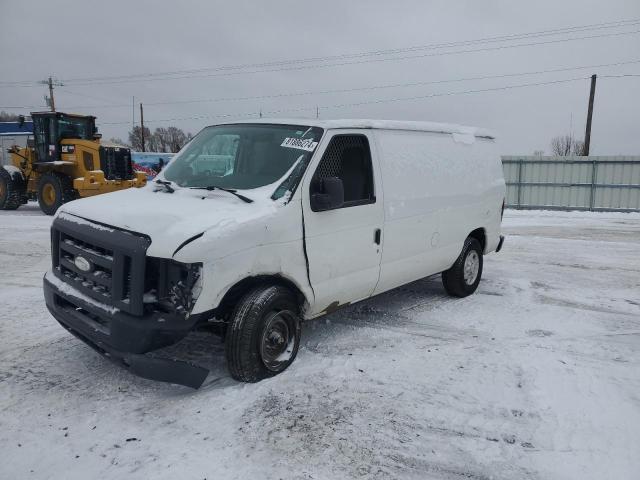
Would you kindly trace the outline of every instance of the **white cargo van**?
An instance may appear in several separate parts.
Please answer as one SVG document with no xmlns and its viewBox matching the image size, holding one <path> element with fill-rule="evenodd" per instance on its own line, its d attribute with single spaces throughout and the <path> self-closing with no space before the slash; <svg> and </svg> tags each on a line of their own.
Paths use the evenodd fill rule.
<svg viewBox="0 0 640 480">
<path fill-rule="evenodd" d="M 52 269 L 43 278 L 47 308 L 65 328 L 111 359 L 144 377 L 198 387 L 207 375 L 205 368 L 144 354 L 176 342 L 196 328 L 213 328 L 225 338 L 228 368 L 235 379 L 252 382 L 281 372 L 295 360 L 300 340 L 300 323 L 440 271 L 446 292 L 461 298 L 475 292 L 482 274 L 483 255 L 500 250 L 505 187 L 500 160 L 493 136 L 481 129 L 433 123 L 362 120 L 277 120 L 216 125 L 203 129 L 168 165 L 153 183 L 142 189 L 131 189 L 68 203 L 62 206 L 52 225 Z"/>
</svg>

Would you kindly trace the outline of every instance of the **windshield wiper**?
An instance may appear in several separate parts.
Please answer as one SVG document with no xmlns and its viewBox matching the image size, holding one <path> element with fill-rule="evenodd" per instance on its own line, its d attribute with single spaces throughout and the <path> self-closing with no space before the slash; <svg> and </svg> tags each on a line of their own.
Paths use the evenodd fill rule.
<svg viewBox="0 0 640 480">
<path fill-rule="evenodd" d="M 247 203 L 253 203 L 253 200 L 245 196 L 240 194 L 235 190 L 217 186 L 213 185 L 209 185 L 211 186 L 204 187 L 200 187 L 198 188 L 203 188 L 209 191 L 218 190 L 224 191 L 232 194 Z"/>
<path fill-rule="evenodd" d="M 165 181 L 158 179 L 156 179 L 155 182 L 157 184 L 164 186 L 164 187 L 168 193 L 174 193 L 175 189 L 171 186 L 171 182 L 169 181 Z"/>
</svg>

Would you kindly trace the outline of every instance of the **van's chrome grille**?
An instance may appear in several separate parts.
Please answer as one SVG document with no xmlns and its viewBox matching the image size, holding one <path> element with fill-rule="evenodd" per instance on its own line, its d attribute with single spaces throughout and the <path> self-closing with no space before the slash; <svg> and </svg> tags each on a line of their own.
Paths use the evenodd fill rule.
<svg viewBox="0 0 640 480">
<path fill-rule="evenodd" d="M 149 243 L 148 238 L 120 230 L 103 228 L 97 224 L 94 229 L 88 221 L 76 222 L 70 221 L 68 214 L 57 218 L 52 227 L 52 259 L 54 273 L 65 282 L 82 293 L 100 302 L 134 314 L 142 314 L 143 306 L 142 296 L 144 285 L 144 270 L 146 250 Z"/>
</svg>

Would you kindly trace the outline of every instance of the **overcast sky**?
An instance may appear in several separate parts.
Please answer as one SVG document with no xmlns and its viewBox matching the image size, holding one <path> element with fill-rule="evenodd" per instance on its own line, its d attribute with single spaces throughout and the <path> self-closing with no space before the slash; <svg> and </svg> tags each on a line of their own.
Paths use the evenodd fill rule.
<svg viewBox="0 0 640 480">
<path fill-rule="evenodd" d="M 7 86 L 7 82 L 40 80 L 52 75 L 66 85 L 55 90 L 57 110 L 95 114 L 104 137 L 126 137 L 132 121 L 132 97 L 145 104 L 145 123 L 151 128 L 174 125 L 194 133 L 207 125 L 265 111 L 265 116 L 314 118 L 318 105 L 320 118 L 363 118 L 443 121 L 491 128 L 498 134 L 504 154 L 532 154 L 536 149 L 548 152 L 551 137 L 573 131 L 577 138 L 584 135 L 589 88 L 589 79 L 525 88 L 336 107 L 340 105 L 475 90 L 609 74 L 640 74 L 640 33 L 466 53 L 450 54 L 455 51 L 640 31 L 640 22 L 623 27 L 587 30 L 559 36 L 544 36 L 500 43 L 475 43 L 454 48 L 405 50 L 395 55 L 369 55 L 265 68 L 274 71 L 254 73 L 265 66 L 223 71 L 214 68 L 398 49 L 640 18 L 640 0 L 540 0 L 533 2 L 506 0 L 483 1 L 374 0 L 305 2 L 300 0 L 234 1 L 31 1 L 0 0 L 0 107 L 28 106 L 19 113 L 42 109 L 45 86 Z M 592 137 L 592 154 L 640 154 L 640 77 L 598 78 Z M 173 72 L 209 68 L 181 79 L 146 79 L 120 83 L 80 82 L 73 79 Z M 635 61 L 639 63 L 533 75 L 427 84 L 438 81 Z M 155 105 L 151 103 L 222 98 L 234 100 Z M 422 85 L 338 92 L 334 91 L 409 83 Z M 271 98 L 237 100 L 241 97 L 275 96 Z M 314 94 L 282 96 L 308 92 Z"/>
</svg>

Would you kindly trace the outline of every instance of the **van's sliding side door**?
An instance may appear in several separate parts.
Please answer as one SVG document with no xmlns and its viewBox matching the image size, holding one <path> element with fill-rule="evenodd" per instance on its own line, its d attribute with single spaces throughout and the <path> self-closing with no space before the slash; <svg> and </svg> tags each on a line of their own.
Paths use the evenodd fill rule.
<svg viewBox="0 0 640 480">
<path fill-rule="evenodd" d="M 321 151 L 325 149 L 321 156 L 316 156 L 309 169 L 302 187 L 302 198 L 306 249 L 309 266 L 309 275 L 316 301 L 311 313 L 315 314 L 333 309 L 338 306 L 357 301 L 370 296 L 375 288 L 379 277 L 382 247 L 383 204 L 379 165 L 373 148 L 374 142 L 369 132 L 341 130 L 322 140 Z M 339 207 L 321 211 L 313 211 L 311 197 L 314 193 L 322 193 L 328 177 L 337 177 L 342 181 L 344 192 L 344 204 Z"/>
</svg>

